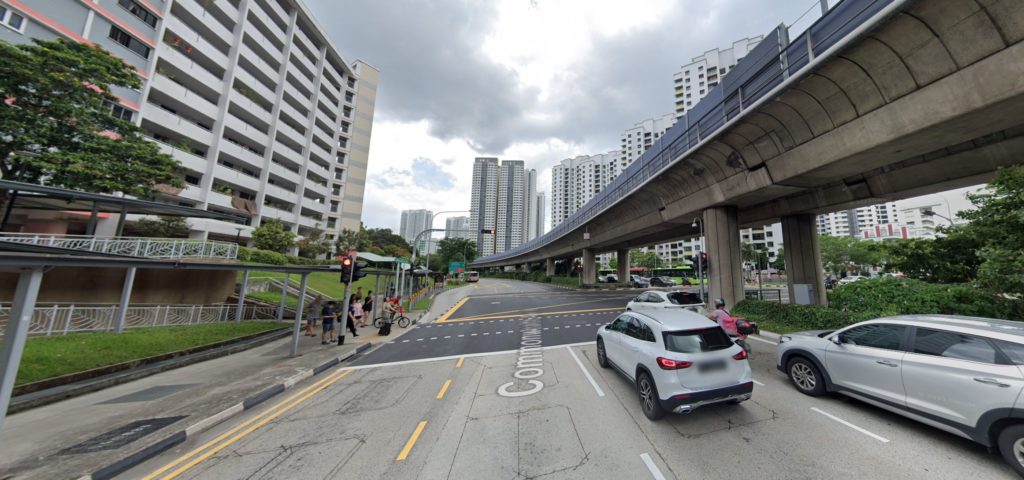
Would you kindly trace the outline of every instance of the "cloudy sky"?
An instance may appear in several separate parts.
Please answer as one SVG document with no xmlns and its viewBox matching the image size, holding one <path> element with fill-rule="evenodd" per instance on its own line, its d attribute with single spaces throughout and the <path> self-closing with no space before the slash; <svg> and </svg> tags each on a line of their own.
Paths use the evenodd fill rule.
<svg viewBox="0 0 1024 480">
<path fill-rule="evenodd" d="M 781 23 L 803 25 L 816 18 L 818 0 L 633 0 L 628 2 L 597 0 L 305 0 L 347 60 L 360 59 L 381 69 L 373 131 L 363 221 L 367 226 L 397 229 L 402 209 L 425 208 L 436 211 L 469 209 L 473 158 L 481 155 L 523 160 L 540 173 L 538 191 L 549 192 L 551 167 L 564 158 L 616 149 L 621 132 L 639 121 L 673 112 L 672 74 L 693 57 L 715 47 L 727 47 L 736 39 L 763 34 Z M 445 225 L 439 215 L 435 226 Z"/>
</svg>

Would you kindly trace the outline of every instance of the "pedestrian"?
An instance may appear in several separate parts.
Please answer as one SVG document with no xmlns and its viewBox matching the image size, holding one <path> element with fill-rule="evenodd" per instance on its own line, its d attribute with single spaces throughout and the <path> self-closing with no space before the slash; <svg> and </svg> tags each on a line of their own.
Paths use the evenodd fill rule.
<svg viewBox="0 0 1024 480">
<path fill-rule="evenodd" d="M 351 305 L 353 313 L 354 320 L 357 327 L 361 327 L 365 326 L 364 319 L 364 312 L 362 302 L 362 297 L 358 295 L 352 295 Z"/>
<path fill-rule="evenodd" d="M 322 345 L 323 345 L 335 342 L 336 334 L 334 325 L 337 314 L 335 310 L 337 303 L 331 300 L 324 306 L 321 312 L 322 330 Z"/>
<path fill-rule="evenodd" d="M 318 295 L 310 304 L 308 311 L 306 312 L 307 322 L 305 335 L 315 337 L 315 328 L 317 324 L 317 319 L 320 315 L 322 308 L 323 301 L 322 297 Z"/>
<path fill-rule="evenodd" d="M 364 300 L 362 306 L 366 319 L 364 323 L 368 323 L 373 321 L 373 304 L 374 300 L 372 291 L 369 291 Z"/>
<path fill-rule="evenodd" d="M 362 300 L 360 299 L 364 298 L 362 286 L 358 286 L 356 291 L 355 294 L 356 298 Z"/>
<path fill-rule="evenodd" d="M 349 310 L 347 313 L 346 326 L 352 333 L 353 337 L 358 337 L 354 322 L 354 307 L 353 307 L 356 298 L 354 294 L 350 298 L 349 306 Z M 344 344 L 344 335 L 340 335 L 337 342 L 339 346 L 340 345 Z"/>
</svg>

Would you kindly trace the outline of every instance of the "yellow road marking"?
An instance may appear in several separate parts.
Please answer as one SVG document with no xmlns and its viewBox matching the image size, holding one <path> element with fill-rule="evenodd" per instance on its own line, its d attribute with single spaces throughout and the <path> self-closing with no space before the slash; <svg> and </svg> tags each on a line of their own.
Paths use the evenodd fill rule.
<svg viewBox="0 0 1024 480">
<path fill-rule="evenodd" d="M 289 397 L 275 404 L 256 416 L 246 421 L 186 454 L 172 462 L 146 476 L 143 480 L 150 480 L 181 463 L 204 450 L 212 445 L 221 441 L 233 434 L 272 413 L 279 407 L 292 401 L 310 391 L 335 378 L 340 379 L 339 374 L 343 377 L 353 370 L 349 370 L 342 374 L 343 370 L 338 370 L 317 382 L 300 390 Z"/>
<path fill-rule="evenodd" d="M 396 461 L 402 461 L 406 459 L 425 427 L 428 421 L 421 421 L 418 425 L 413 433 L 402 450 L 396 458 Z"/>
<path fill-rule="evenodd" d="M 461 368 L 462 365 L 464 361 L 465 357 L 460 357 L 457 362 L 455 368 Z"/>
<path fill-rule="evenodd" d="M 452 381 L 451 379 L 448 379 L 443 385 L 436 397 L 437 400 L 441 400 L 444 396 Z"/>
<path fill-rule="evenodd" d="M 446 322 L 448 318 L 462 307 L 465 303 L 469 301 L 469 296 L 459 301 L 450 309 L 440 317 L 436 321 L 436 323 L 441 323 Z"/>
<path fill-rule="evenodd" d="M 467 318 L 460 318 L 449 320 L 446 323 L 464 322 L 485 320 L 502 319 L 529 316 L 549 316 L 569 314 L 594 312 L 617 311 L 621 311 L 625 309 L 622 307 L 617 307 L 613 308 L 588 309 L 565 311 L 554 312 L 532 313 L 523 313 L 511 315 L 505 315 Z"/>
<path fill-rule="evenodd" d="M 226 441 L 204 453 L 163 477 L 162 480 L 170 480 L 174 478 L 227 447 L 274 419 L 290 410 L 294 407 L 304 402 L 314 395 L 352 373 L 355 370 L 347 370 L 341 374 L 333 377 L 325 379 L 315 388 L 288 405 L 275 411 L 274 413 L 264 418 L 255 424 L 250 426 L 241 432 Z M 195 451 L 202 450 L 212 441 L 181 458 L 186 458 L 193 455 Z M 160 474 L 155 472 L 146 478 L 150 478 Z"/>
<path fill-rule="evenodd" d="M 485 318 L 489 319 L 494 318 L 509 318 L 507 317 L 495 317 L 495 315 L 518 313 L 526 313 L 538 310 L 575 305 L 579 305 L 589 303 L 593 303 L 608 300 L 604 298 L 599 298 L 567 303 L 528 308 L 492 312 L 485 314 L 454 318 L 449 321 L 452 321 L 478 319 Z M 515 316 L 522 316 L 520 315 L 512 315 Z"/>
</svg>

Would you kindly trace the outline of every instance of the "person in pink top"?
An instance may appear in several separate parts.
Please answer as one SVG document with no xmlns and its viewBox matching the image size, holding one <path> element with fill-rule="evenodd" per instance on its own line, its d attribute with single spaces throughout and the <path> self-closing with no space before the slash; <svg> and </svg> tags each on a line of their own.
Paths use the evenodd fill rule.
<svg viewBox="0 0 1024 480">
<path fill-rule="evenodd" d="M 352 300 L 352 305 L 353 317 L 354 317 L 356 326 L 361 327 L 365 327 L 366 323 L 364 319 L 364 313 L 363 309 L 362 298 L 357 295 L 353 295 Z"/>
</svg>

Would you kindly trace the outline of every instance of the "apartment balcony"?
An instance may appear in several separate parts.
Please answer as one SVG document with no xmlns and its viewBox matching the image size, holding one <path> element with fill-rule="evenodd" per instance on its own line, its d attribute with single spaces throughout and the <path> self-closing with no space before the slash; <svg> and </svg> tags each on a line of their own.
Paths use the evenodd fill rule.
<svg viewBox="0 0 1024 480">
<path fill-rule="evenodd" d="M 237 19 L 239 13 L 237 8 L 229 1 L 214 1 L 216 2 L 211 2 L 215 8 L 219 10 L 228 18 L 233 19 L 231 20 Z"/>
<path fill-rule="evenodd" d="M 277 131 L 285 136 L 285 137 L 299 145 L 306 145 L 305 136 L 290 126 L 286 122 L 280 121 L 277 124 Z"/>
<path fill-rule="evenodd" d="M 223 80 L 202 66 L 186 56 L 176 48 L 167 46 L 160 49 L 160 58 L 177 70 L 191 78 L 175 78 L 176 81 L 190 88 L 203 87 L 215 92 L 221 91 L 223 87 Z"/>
<path fill-rule="evenodd" d="M 322 107 L 318 106 L 316 109 L 316 118 L 320 120 L 323 124 L 327 126 L 333 131 L 337 123 L 336 120 L 332 120 L 328 114 L 324 112 Z"/>
<path fill-rule="evenodd" d="M 281 110 L 286 114 L 295 122 L 299 124 L 305 125 L 308 120 L 307 116 L 302 114 L 301 112 L 286 101 L 282 101 L 280 105 L 281 105 Z"/>
<path fill-rule="evenodd" d="M 187 185 L 182 191 L 177 194 L 177 197 L 183 198 L 191 200 L 198 202 L 202 202 L 203 197 L 202 194 L 202 190 L 200 187 L 193 185 Z"/>
<path fill-rule="evenodd" d="M 198 173 L 205 173 L 207 164 L 207 160 L 192 153 L 159 141 L 148 136 L 149 139 L 157 144 L 161 152 L 169 155 L 180 163 L 185 168 Z"/>
<path fill-rule="evenodd" d="M 171 15 L 166 17 L 164 22 L 167 29 L 182 40 L 191 45 L 194 51 L 208 58 L 214 63 L 218 65 L 228 65 L 228 59 L 226 55 L 207 40 L 201 35 L 176 16 Z M 225 2 L 214 2 L 217 3 L 227 3 Z M 172 46 L 169 48 L 176 48 Z"/>
<path fill-rule="evenodd" d="M 225 139 L 225 141 L 220 143 L 220 153 L 228 156 L 258 170 L 263 168 L 264 159 L 262 155 L 244 146 Z"/>
<path fill-rule="evenodd" d="M 276 152 L 281 156 L 297 165 L 301 165 L 305 163 L 305 159 L 302 153 L 293 149 L 287 145 L 281 142 L 275 141 L 273 147 L 275 152 Z M 300 181 L 295 183 L 301 183 Z"/>
<path fill-rule="evenodd" d="M 293 54 L 287 70 L 290 75 L 286 81 L 291 82 L 295 82 L 302 86 L 305 91 L 314 92 L 314 84 L 303 70 L 294 64 L 296 58 L 301 58 L 301 54 Z M 312 98 L 312 95 L 304 95 L 307 99 Z"/>
<path fill-rule="evenodd" d="M 269 78 L 277 80 L 281 77 L 280 76 L 278 69 L 267 62 L 262 55 L 256 52 L 243 42 L 240 46 L 240 53 L 262 73 Z"/>
<path fill-rule="evenodd" d="M 261 126 L 265 125 L 269 126 L 272 122 L 272 117 L 270 111 L 266 110 L 263 105 L 250 99 L 236 90 L 232 89 L 229 95 L 232 104 L 240 107 L 243 111 L 238 113 L 248 121 Z M 251 118 L 246 117 L 251 116 Z"/>
<path fill-rule="evenodd" d="M 316 55 L 318 53 L 319 53 L 314 45 L 314 42 L 305 34 L 301 28 L 296 28 L 294 31 L 295 37 L 299 39 L 305 46 Z"/>
<path fill-rule="evenodd" d="M 296 184 L 301 184 L 303 181 L 298 172 L 292 170 L 283 165 L 277 163 L 271 162 L 270 167 L 270 173 L 287 181 Z"/>
<path fill-rule="evenodd" d="M 266 0 L 264 3 L 257 2 L 253 2 L 257 8 L 263 8 L 265 3 L 267 8 L 265 11 L 269 14 L 273 15 L 280 22 L 278 23 L 286 25 L 289 23 L 290 15 L 280 6 L 276 0 Z"/>
<path fill-rule="evenodd" d="M 295 99 L 304 105 L 306 105 L 310 108 L 314 107 L 313 106 L 309 96 L 301 92 L 291 81 L 285 80 L 285 85 L 284 90 L 289 94 Z"/>
<path fill-rule="evenodd" d="M 268 205 L 262 205 L 259 212 L 262 217 L 267 218 L 275 218 L 289 223 L 293 223 L 295 219 L 295 214 L 290 211 L 284 210 Z"/>
<path fill-rule="evenodd" d="M 232 204 L 232 197 L 229 195 L 214 191 L 207 192 L 206 202 L 209 204 L 232 210 L 237 210 Z"/>
<path fill-rule="evenodd" d="M 315 78 L 319 73 L 315 63 L 309 60 L 309 58 L 297 47 L 292 49 L 293 62 L 300 64 L 303 68 L 299 69 L 302 74 L 310 83 L 309 90 L 313 90 L 312 78 Z"/>
<path fill-rule="evenodd" d="M 181 84 L 162 74 L 158 73 L 153 76 L 151 86 L 156 90 L 169 97 L 179 101 L 198 112 L 210 118 L 217 118 L 218 114 L 218 107 L 205 98 Z"/>
<path fill-rule="evenodd" d="M 280 45 L 285 44 L 285 32 L 280 29 L 276 23 L 272 21 L 270 17 L 257 2 L 251 2 L 250 5 L 249 12 L 254 16 L 256 20 L 265 25 L 270 34 L 277 40 L 275 44 Z M 247 27 L 252 25 L 247 22 Z"/>
<path fill-rule="evenodd" d="M 265 194 L 281 201 L 292 204 L 298 202 L 298 195 L 293 191 L 291 191 L 277 185 L 267 184 L 265 188 Z"/>
<path fill-rule="evenodd" d="M 143 113 L 144 118 L 165 128 L 176 132 L 191 139 L 208 146 L 212 145 L 212 132 L 208 130 L 191 120 L 184 118 L 169 111 L 157 105 L 151 103 L 144 106 Z"/>
<path fill-rule="evenodd" d="M 231 129 L 245 137 L 257 145 L 264 146 L 269 145 L 269 140 L 267 134 L 239 118 L 229 112 L 225 112 L 225 125 Z"/>
<path fill-rule="evenodd" d="M 201 21 L 208 28 L 224 41 L 228 45 L 232 44 L 233 36 L 232 32 L 217 20 L 196 0 L 176 0 L 175 3 L 183 8 L 190 14 Z M 212 3 L 220 3 L 218 2 L 209 2 Z"/>
<path fill-rule="evenodd" d="M 244 32 L 254 40 L 258 47 L 266 51 L 258 53 L 267 55 L 278 63 L 282 62 L 283 54 L 279 47 L 280 41 L 275 42 L 265 36 L 263 33 L 255 24 L 247 22 L 244 26 Z"/>
<path fill-rule="evenodd" d="M 248 175 L 244 173 L 219 164 L 215 166 L 214 173 L 215 178 L 226 181 L 227 182 L 250 190 L 254 192 L 259 192 L 261 183 L 259 178 Z"/>
<path fill-rule="evenodd" d="M 311 154 L 316 155 L 322 162 L 326 164 L 330 164 L 332 156 L 331 157 L 330 153 L 320 146 L 315 142 L 311 142 Z M 315 133 L 319 133 L 318 128 Z M 327 175 L 322 175 L 326 178 L 327 178 Z"/>
<path fill-rule="evenodd" d="M 273 103 L 276 101 L 276 97 L 275 93 L 243 68 L 235 68 L 235 74 L 236 80 L 239 81 L 249 89 L 259 95 L 268 102 Z"/>
<path fill-rule="evenodd" d="M 312 179 L 308 179 L 304 186 L 306 190 L 313 192 L 325 198 L 330 196 L 330 189 L 327 185 L 322 185 L 318 183 Z M 311 163 L 311 167 L 315 166 Z M 323 170 L 318 168 L 319 170 Z"/>
<path fill-rule="evenodd" d="M 301 206 L 306 209 L 308 209 L 321 214 L 322 215 L 327 213 L 328 206 L 325 200 L 315 200 L 307 197 L 303 197 L 301 201 Z"/>
</svg>

